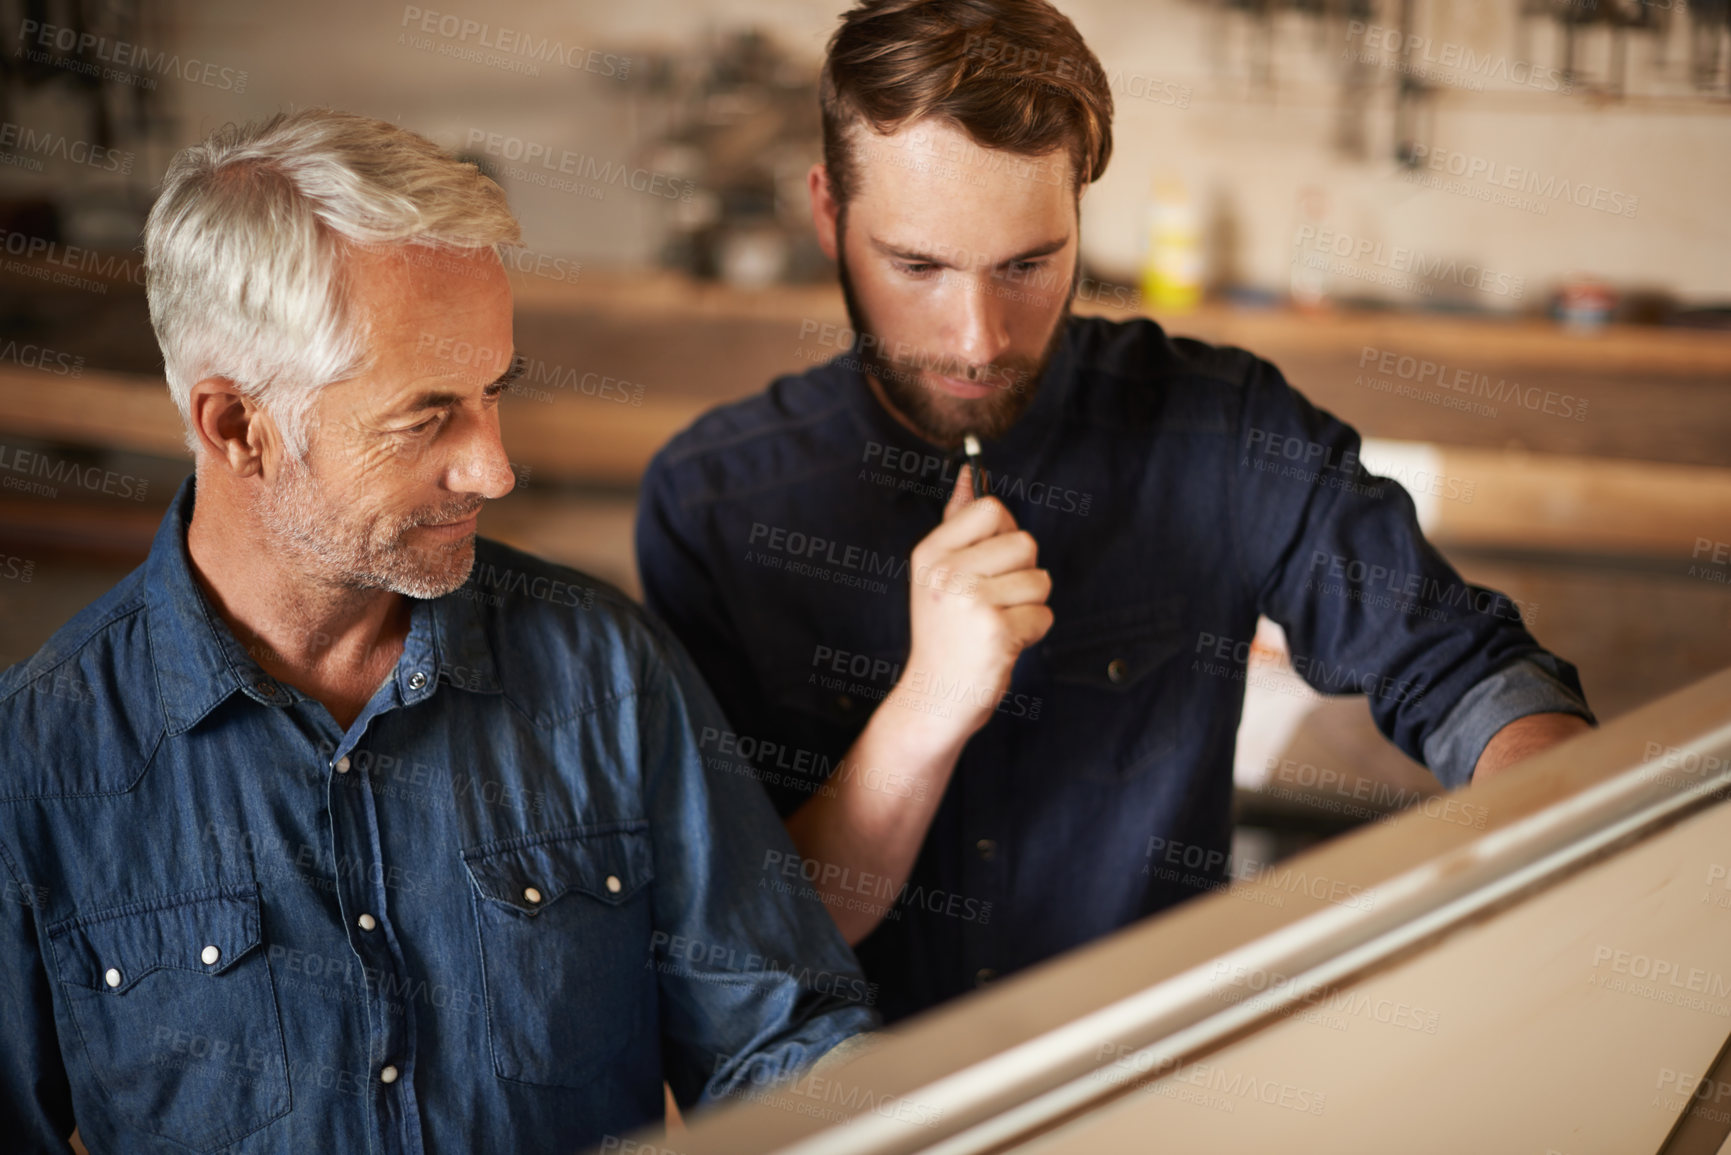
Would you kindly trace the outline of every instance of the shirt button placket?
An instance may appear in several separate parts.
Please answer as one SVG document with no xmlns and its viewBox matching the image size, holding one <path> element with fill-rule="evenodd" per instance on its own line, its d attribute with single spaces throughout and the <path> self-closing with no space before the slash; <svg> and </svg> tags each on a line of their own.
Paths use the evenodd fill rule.
<svg viewBox="0 0 1731 1155">
<path fill-rule="evenodd" d="M 975 767 L 992 764 L 992 750 L 966 752 L 956 770 L 963 790 L 961 860 L 954 875 L 962 892 L 945 916 L 955 920 L 953 941 L 957 944 L 959 957 L 955 961 L 965 974 L 972 972 L 975 985 L 983 985 L 997 975 L 1001 967 L 996 932 L 997 918 L 980 919 L 979 914 L 997 903 L 1004 882 L 1007 848 L 990 832 L 1000 832 L 1009 827 L 1001 812 L 1002 804 L 995 782 L 986 780 Z"/>
<path fill-rule="evenodd" d="M 393 1150 L 390 1140 L 414 1102 L 406 1042 L 414 1033 L 414 1017 L 419 1011 L 410 993 L 420 988 L 402 972 L 401 958 L 387 932 L 386 922 L 397 895 L 390 893 L 391 873 L 385 863 L 375 860 L 373 848 L 378 844 L 377 799 L 369 776 L 386 760 L 358 749 L 330 763 L 334 772 L 330 794 L 333 849 L 340 867 L 338 871 L 341 906 L 348 914 L 347 940 L 369 978 L 365 985 L 368 1029 L 367 1053 L 349 1060 L 348 1069 L 371 1069 L 380 1091 L 378 1127 L 384 1150 Z M 343 776 L 351 789 L 337 789 L 337 776 Z"/>
</svg>

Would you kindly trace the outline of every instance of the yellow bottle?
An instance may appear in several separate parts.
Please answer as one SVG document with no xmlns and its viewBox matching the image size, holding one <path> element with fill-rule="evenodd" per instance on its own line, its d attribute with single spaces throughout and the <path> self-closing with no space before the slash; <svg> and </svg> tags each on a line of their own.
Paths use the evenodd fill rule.
<svg viewBox="0 0 1731 1155">
<path fill-rule="evenodd" d="M 1162 177 L 1154 182 L 1148 208 L 1148 245 L 1142 272 L 1142 291 L 1147 308 L 1168 311 L 1182 311 L 1194 308 L 1200 302 L 1203 285 L 1203 261 L 1201 227 L 1198 214 L 1183 182 L 1175 177 Z"/>
</svg>

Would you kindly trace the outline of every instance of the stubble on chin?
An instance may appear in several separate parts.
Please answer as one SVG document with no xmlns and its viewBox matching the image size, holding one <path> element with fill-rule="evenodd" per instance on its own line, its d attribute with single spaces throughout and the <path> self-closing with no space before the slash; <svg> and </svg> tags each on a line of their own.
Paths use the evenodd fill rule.
<svg viewBox="0 0 1731 1155">
<path fill-rule="evenodd" d="M 888 361 L 876 356 L 867 358 L 866 371 L 876 379 L 893 406 L 931 443 L 946 446 L 959 446 L 965 434 L 972 433 L 990 441 L 1000 437 L 1016 424 L 1029 407 L 1038 384 L 1037 374 L 1000 379 L 993 394 L 977 399 L 953 398 L 930 380 L 931 372 L 922 370 L 919 366 Z"/>
<path fill-rule="evenodd" d="M 454 541 L 416 547 L 409 539 L 414 527 L 464 516 L 463 510 L 427 510 L 404 518 L 375 513 L 351 518 L 344 515 L 355 503 L 332 498 L 301 462 L 286 465 L 277 485 L 256 494 L 253 511 L 268 540 L 264 546 L 291 559 L 308 575 L 333 586 L 355 590 L 385 590 L 420 599 L 439 598 L 461 587 L 471 573 L 475 557 L 475 533 Z"/>
<path fill-rule="evenodd" d="M 888 359 L 880 352 L 885 346 L 859 302 L 844 255 L 838 258 L 839 277 L 852 328 L 860 337 L 856 345 L 861 371 L 877 382 L 889 404 L 927 441 L 944 447 L 958 448 L 968 432 L 990 441 L 1005 435 L 1030 408 L 1045 370 L 1060 343 L 1071 310 L 1068 298 L 1038 356 L 1009 356 L 983 368 L 984 382 L 994 388 L 993 394 L 975 399 L 955 398 L 930 381 L 933 373 L 968 379 L 967 366 L 945 363 L 939 358 Z"/>
</svg>

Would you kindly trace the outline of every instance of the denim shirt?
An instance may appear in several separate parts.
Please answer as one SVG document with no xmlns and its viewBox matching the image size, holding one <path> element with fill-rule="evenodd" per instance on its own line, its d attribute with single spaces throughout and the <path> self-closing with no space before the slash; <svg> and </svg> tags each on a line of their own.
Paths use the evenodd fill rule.
<svg viewBox="0 0 1731 1155">
<path fill-rule="evenodd" d="M 187 479 L 143 565 L 54 635 L 36 656 L 0 675 L 0 856 L 8 900 L 0 903 L 0 1122 L 7 1151 L 64 1150 L 75 1120 L 92 1152 L 569 1152 L 663 1117 L 663 1079 L 688 1107 L 800 1068 L 875 1021 L 871 991 L 822 906 L 764 885 L 766 867 L 792 852 L 757 783 L 702 767 L 697 736 L 720 724 L 715 705 L 675 641 L 620 593 L 584 575 L 482 539 L 468 585 L 439 600 L 415 600 L 401 660 L 345 733 L 320 703 L 266 675 L 196 586 L 185 544 L 194 484 Z"/>
<path fill-rule="evenodd" d="M 1364 693 L 1381 732 L 1450 787 L 1464 785 L 1489 738 L 1508 720 L 1549 710 L 1590 718 L 1574 668 L 1540 648 L 1510 599 L 1465 582 L 1421 535 L 1407 490 L 1360 465 L 1358 434 L 1293 391 L 1274 367 L 1240 350 L 1169 338 L 1155 323 L 1072 318 L 1026 415 L 982 454 L 991 489 L 1035 540 L 1052 581 L 1053 628 L 1018 659 L 1008 691 L 939 683 L 916 670 L 896 693 L 911 708 L 938 712 L 989 704 L 992 718 L 965 746 L 906 886 L 885 897 L 881 880 L 824 863 L 838 889 L 895 904 L 890 916 L 856 948 L 891 1020 L 1078 945 L 1222 882 L 1230 845 L 1234 742 L 1247 684 L 1272 677 L 1250 654 L 1259 613 L 1284 626 L 1296 672 L 1323 693 Z M 935 579 L 910 568 L 909 551 L 938 524 L 959 464 L 909 433 L 872 397 L 852 356 L 845 355 L 704 416 L 661 451 L 646 476 L 638 523 L 639 563 L 648 603 L 682 639 L 734 726 L 709 751 L 762 779 L 788 814 L 837 774 L 904 798 L 925 786 L 893 767 L 853 766 L 842 759 L 874 708 L 898 682 L 909 653 L 909 583 Z"/>
</svg>

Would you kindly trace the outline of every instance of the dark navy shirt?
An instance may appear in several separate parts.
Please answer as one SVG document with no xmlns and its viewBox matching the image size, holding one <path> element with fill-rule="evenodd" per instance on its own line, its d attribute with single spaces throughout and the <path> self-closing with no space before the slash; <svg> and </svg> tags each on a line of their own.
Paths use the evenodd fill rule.
<svg viewBox="0 0 1731 1155">
<path fill-rule="evenodd" d="M 1273 366 L 1240 350 L 1169 337 L 1154 323 L 1072 319 L 1029 411 L 1004 437 L 983 447 L 990 488 L 1035 538 L 1052 580 L 1053 629 L 1022 655 L 989 723 L 967 743 L 906 887 L 887 896 L 896 908 L 856 949 L 891 1018 L 916 1011 L 1163 909 L 1223 879 L 1230 839 L 1234 744 L 1259 614 L 1284 626 L 1297 673 L 1323 693 L 1365 693 L 1380 730 L 1449 787 L 1465 784 L 1487 740 L 1508 720 L 1556 710 L 1589 717 L 1574 668 L 1540 648 L 1507 597 L 1466 583 L 1421 535 L 1408 492 L 1362 468 L 1358 434 L 1293 391 Z M 787 815 L 834 775 L 861 775 L 867 786 L 907 796 L 920 786 L 894 767 L 856 767 L 842 759 L 877 703 L 896 685 L 909 649 L 909 551 L 938 524 L 958 463 L 907 432 L 875 399 L 848 355 L 705 415 L 658 454 L 646 477 L 637 534 L 646 600 L 684 642 L 732 722 L 706 751 L 760 777 Z M 914 708 L 952 710 L 981 691 L 910 678 Z M 882 879 L 811 863 L 864 902 L 885 899 Z M 1149 869 L 1152 848 L 1178 849 L 1187 871 Z"/>
<path fill-rule="evenodd" d="M 468 585 L 443 599 L 414 601 L 401 660 L 346 732 L 319 702 L 267 676 L 201 594 L 184 545 L 194 492 L 189 478 L 163 522 L 147 562 L 0 679 L 0 1149 L 63 1152 L 75 1120 L 90 1151 L 138 1153 L 571 1152 L 662 1118 L 664 1078 L 686 1106 L 748 1088 L 808 1063 L 873 1021 L 872 992 L 822 906 L 771 883 L 792 847 L 755 782 L 702 767 L 698 737 L 723 723 L 679 645 L 621 594 L 587 576 L 482 539 Z"/>
</svg>

